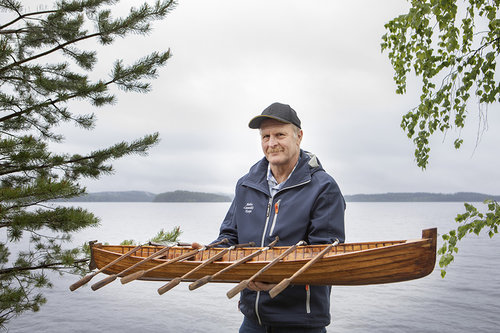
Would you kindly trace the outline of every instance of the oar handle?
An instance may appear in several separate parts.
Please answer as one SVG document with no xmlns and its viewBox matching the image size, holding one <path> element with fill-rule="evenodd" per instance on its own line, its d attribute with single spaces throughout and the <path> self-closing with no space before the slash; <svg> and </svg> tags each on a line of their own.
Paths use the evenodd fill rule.
<svg viewBox="0 0 500 333">
<path fill-rule="evenodd" d="M 229 243 L 229 240 L 226 238 L 222 239 L 221 241 L 207 245 L 206 244 L 205 249 L 207 249 L 218 246 L 219 245 L 225 244 Z"/>
<path fill-rule="evenodd" d="M 178 285 L 181 282 L 181 278 L 175 278 L 168 283 L 158 289 L 158 293 L 161 295 L 166 292 Z"/>
<path fill-rule="evenodd" d="M 284 252 L 257 272 L 251 277 L 249 279 L 241 281 L 240 283 L 229 291 L 227 293 L 227 297 L 230 298 L 234 297 L 237 293 L 241 291 L 247 287 L 249 283 L 277 263 L 283 258 L 292 252 L 296 250 L 297 247 L 302 245 L 306 243 L 304 241 L 300 241 L 294 245 L 290 247 Z"/>
<path fill-rule="evenodd" d="M 274 240 L 270 243 L 267 246 L 268 250 L 269 249 L 275 246 L 279 240 L 279 236 L 276 236 Z"/>
<path fill-rule="evenodd" d="M 78 281 L 72 284 L 69 288 L 72 292 L 73 291 L 77 289 L 91 280 L 97 273 L 98 272 L 94 272 L 85 276 Z"/>
<path fill-rule="evenodd" d="M 145 271 L 140 271 L 126 276 L 121 279 L 121 283 L 124 284 L 140 278 L 146 274 L 154 270 L 165 266 L 169 264 L 183 260 L 191 257 L 195 255 L 200 252 L 212 247 L 223 244 L 228 243 L 228 239 L 224 237 L 224 239 L 218 242 L 208 245 L 207 245 L 200 249 L 196 249 L 177 257 L 160 264 Z"/>
<path fill-rule="evenodd" d="M 263 250 L 264 249 L 260 249 L 255 252 L 237 261 L 223 269 L 212 275 L 208 275 L 201 278 L 190 284 L 189 287 L 190 290 L 194 290 L 204 285 L 212 280 L 219 275 L 235 267 L 240 265 L 254 257 L 260 254 Z M 251 246 L 251 247 L 255 246 L 255 242 L 249 242 L 251 243 L 237 245 L 234 247 L 242 247 Z M 278 240 L 276 239 L 277 240 L 272 243 L 274 243 Z"/>
<path fill-rule="evenodd" d="M 97 282 L 91 286 L 91 288 L 94 292 L 95 291 L 114 281 L 118 276 L 119 275 L 113 274 L 115 275 L 111 275 Z"/>
<path fill-rule="evenodd" d="M 269 292 L 270 297 L 273 298 L 287 288 L 292 281 L 292 279 L 290 278 L 285 278 L 278 284 L 272 288 Z"/>
<path fill-rule="evenodd" d="M 319 253 L 315 257 L 310 260 L 297 271 L 291 277 L 283 279 L 280 283 L 273 287 L 269 292 L 270 297 L 273 298 L 283 291 L 283 290 L 287 288 L 290 283 L 297 277 L 319 260 L 327 253 L 331 250 L 331 248 L 339 243 L 337 238 L 334 243 L 330 244 L 326 247 Z"/>
<path fill-rule="evenodd" d="M 230 299 L 247 287 L 250 281 L 249 279 L 241 281 L 241 282 L 226 293 L 227 297 Z"/>
<path fill-rule="evenodd" d="M 192 243 L 182 242 L 177 242 L 177 244 L 175 245 L 182 247 L 187 247 L 192 245 Z"/>
<path fill-rule="evenodd" d="M 227 248 L 221 251 L 215 255 L 210 258 L 206 260 L 202 263 L 186 273 L 182 276 L 181 277 L 177 277 L 158 289 L 158 293 L 161 295 L 167 291 L 178 285 L 181 281 L 181 280 L 186 278 L 193 273 L 201 269 L 216 260 L 220 258 L 226 253 L 231 250 L 235 246 L 228 248 Z"/>
<path fill-rule="evenodd" d="M 139 245 L 134 248 L 106 265 L 97 271 L 93 273 L 86 276 L 69 287 L 72 292 L 89 281 L 96 275 L 101 272 L 112 266 L 122 260 L 126 258 L 134 253 L 142 247 L 142 245 Z"/>
<path fill-rule="evenodd" d="M 146 271 L 142 270 L 137 272 L 136 272 L 123 277 L 120 281 L 121 281 L 122 284 L 125 284 L 133 281 L 140 278 L 144 275 Z"/>
<path fill-rule="evenodd" d="M 155 258 L 160 256 L 164 253 L 169 250 L 169 247 L 165 247 L 160 250 L 152 254 L 146 258 L 142 260 L 127 268 L 119 273 L 118 274 L 112 275 L 96 283 L 91 286 L 92 290 L 96 291 L 97 290 L 112 282 L 118 277 L 123 276 L 128 272 L 132 270 L 140 265 L 150 261 Z M 128 283 L 122 280 L 122 284 Z M 128 281 L 129 282 L 133 280 Z"/>
<path fill-rule="evenodd" d="M 189 271 L 182 276 L 174 279 L 158 289 L 158 293 L 161 295 L 167 291 L 173 288 L 179 284 L 182 280 L 186 278 L 190 275 L 194 273 L 208 265 L 221 258 L 228 252 L 236 248 L 237 247 L 241 247 L 248 246 L 256 243 L 250 243 L 246 244 L 234 245 L 224 249 L 215 255 L 209 258 L 202 263 L 197 266 L 193 269 Z"/>
<path fill-rule="evenodd" d="M 197 280 L 189 285 L 189 289 L 192 290 L 194 290 L 204 285 L 212 280 L 213 276 L 209 275 L 207 275 Z"/>
</svg>

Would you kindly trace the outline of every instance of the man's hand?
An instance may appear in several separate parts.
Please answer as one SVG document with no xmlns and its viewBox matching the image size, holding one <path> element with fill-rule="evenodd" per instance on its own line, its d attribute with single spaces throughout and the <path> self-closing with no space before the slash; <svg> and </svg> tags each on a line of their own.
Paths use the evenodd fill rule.
<svg viewBox="0 0 500 333">
<path fill-rule="evenodd" d="M 277 284 L 266 283 L 264 282 L 252 281 L 248 284 L 247 288 L 254 291 L 268 291 L 273 288 Z"/>
<path fill-rule="evenodd" d="M 203 247 L 202 245 L 196 242 L 193 242 L 191 245 L 192 248 L 195 249 L 199 249 Z"/>
</svg>

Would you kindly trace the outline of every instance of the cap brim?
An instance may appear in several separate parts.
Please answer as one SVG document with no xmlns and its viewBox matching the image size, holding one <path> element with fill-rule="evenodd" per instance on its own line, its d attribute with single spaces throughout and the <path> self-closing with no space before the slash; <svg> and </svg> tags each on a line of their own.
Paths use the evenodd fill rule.
<svg viewBox="0 0 500 333">
<path fill-rule="evenodd" d="M 259 129 L 262 122 L 263 121 L 267 119 L 271 119 L 276 120 L 283 123 L 287 124 L 291 124 L 291 122 L 285 120 L 277 117 L 265 115 L 259 115 L 250 120 L 248 126 L 253 129 Z"/>
</svg>

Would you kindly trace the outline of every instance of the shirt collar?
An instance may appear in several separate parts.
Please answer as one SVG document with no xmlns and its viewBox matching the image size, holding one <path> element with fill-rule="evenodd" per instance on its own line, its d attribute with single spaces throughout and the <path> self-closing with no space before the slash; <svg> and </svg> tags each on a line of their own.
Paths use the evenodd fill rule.
<svg viewBox="0 0 500 333">
<path fill-rule="evenodd" d="M 300 159 L 300 156 L 299 159 L 294 167 L 292 171 L 289 175 L 286 180 L 279 184 L 273 175 L 270 166 L 269 162 L 268 164 L 267 173 L 267 179 L 269 187 L 269 190 L 272 195 L 273 196 L 281 189 L 291 176 L 296 168 Z"/>
</svg>

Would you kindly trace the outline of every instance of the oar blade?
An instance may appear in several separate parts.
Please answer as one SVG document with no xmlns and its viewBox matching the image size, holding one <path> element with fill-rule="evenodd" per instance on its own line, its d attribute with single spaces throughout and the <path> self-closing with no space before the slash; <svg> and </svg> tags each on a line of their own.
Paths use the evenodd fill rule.
<svg viewBox="0 0 500 333">
<path fill-rule="evenodd" d="M 212 276 L 210 275 L 208 275 L 190 284 L 189 287 L 190 290 L 194 290 L 204 285 L 212 280 Z"/>
<path fill-rule="evenodd" d="M 106 278 L 99 281 L 92 285 L 91 288 L 94 292 L 95 291 L 114 281 L 117 277 L 117 275 L 115 274 L 107 277 Z"/>
<path fill-rule="evenodd" d="M 181 281 L 181 278 L 175 278 L 168 283 L 158 289 L 158 293 L 161 295 L 178 285 Z"/>
<path fill-rule="evenodd" d="M 93 273 L 87 275 L 78 281 L 73 284 L 68 288 L 72 291 L 73 291 L 77 289 L 83 285 L 89 282 L 96 274 L 97 273 Z"/>
<path fill-rule="evenodd" d="M 230 299 L 247 287 L 250 281 L 248 280 L 243 280 L 237 285 L 226 293 L 227 297 Z"/>
<path fill-rule="evenodd" d="M 144 276 L 145 272 L 146 271 L 142 270 L 128 275 L 122 278 L 121 279 L 121 283 L 124 284 L 131 282 Z"/>
</svg>

